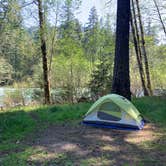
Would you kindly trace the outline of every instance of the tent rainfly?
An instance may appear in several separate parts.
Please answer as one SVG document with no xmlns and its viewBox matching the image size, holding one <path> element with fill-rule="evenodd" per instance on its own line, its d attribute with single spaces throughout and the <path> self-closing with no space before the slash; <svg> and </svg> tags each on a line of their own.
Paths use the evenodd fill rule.
<svg viewBox="0 0 166 166">
<path fill-rule="evenodd" d="M 138 130 L 142 129 L 144 125 L 144 121 L 141 115 L 134 105 L 128 100 L 126 98 L 116 94 L 110 94 L 100 98 L 100 99 L 95 102 L 86 114 L 84 119 L 83 122 L 84 124 L 99 127 L 109 128 L 118 129 L 134 130 Z"/>
</svg>

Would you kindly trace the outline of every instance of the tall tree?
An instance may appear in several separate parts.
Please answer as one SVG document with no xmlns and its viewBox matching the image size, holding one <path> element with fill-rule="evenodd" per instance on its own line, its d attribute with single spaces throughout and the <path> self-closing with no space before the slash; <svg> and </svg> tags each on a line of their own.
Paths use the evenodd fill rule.
<svg viewBox="0 0 166 166">
<path fill-rule="evenodd" d="M 79 9 L 81 2 L 80 0 L 65 0 L 64 3 L 63 7 L 62 5 L 61 21 L 60 33 L 61 37 L 69 37 L 75 39 L 76 35 L 75 33 L 75 29 L 78 23 L 78 20 L 75 19 L 75 17 L 74 13 Z"/>
<path fill-rule="evenodd" d="M 130 10 L 130 0 L 118 0 L 117 3 L 117 19 L 116 38 L 115 58 L 114 61 L 114 70 L 113 79 L 112 92 L 124 96 L 130 100 L 131 98 L 130 85 L 129 66 L 129 30 Z"/>
<path fill-rule="evenodd" d="M 151 80 L 150 76 L 149 67 L 148 59 L 146 50 L 145 45 L 144 31 L 142 21 L 140 9 L 139 2 L 140 1 L 136 0 L 136 4 L 138 15 L 139 25 L 140 29 L 141 43 L 142 52 L 144 59 L 145 66 L 145 70 L 147 81 L 147 87 L 150 95 L 152 95 L 152 91 Z"/>
<path fill-rule="evenodd" d="M 89 18 L 88 17 L 88 22 L 84 30 L 84 47 L 87 57 L 89 59 L 91 66 L 92 71 L 93 69 L 95 60 L 98 58 L 98 54 L 100 49 L 99 48 L 99 23 L 98 18 L 97 11 L 95 7 L 92 7 L 90 11 Z"/>
<path fill-rule="evenodd" d="M 45 104 L 50 104 L 50 89 L 49 80 L 48 71 L 47 56 L 46 44 L 45 31 L 45 26 L 44 13 L 42 4 L 42 0 L 37 0 L 38 4 L 38 8 L 39 20 L 40 32 L 41 48 L 42 56 L 43 70 L 44 86 L 44 90 Z"/>
<path fill-rule="evenodd" d="M 139 48 L 138 41 L 136 37 L 136 32 L 133 22 L 132 17 L 131 19 L 131 25 L 133 37 L 133 39 L 135 50 L 137 60 L 139 71 L 140 76 L 143 90 L 144 91 L 144 95 L 147 96 L 148 95 L 148 91 L 146 87 L 145 78 L 143 67 L 142 60 L 141 62 Z"/>
<path fill-rule="evenodd" d="M 5 1 L 0 1 L 0 56 L 4 56 L 3 57 L 6 61 L 8 63 L 11 65 L 13 70 L 12 75 L 12 80 L 15 82 L 24 80 L 30 75 L 32 75 L 33 71 L 33 65 L 37 62 L 38 58 L 37 53 L 37 47 L 36 47 L 32 36 L 28 33 L 26 28 L 22 25 L 22 21 L 23 19 L 22 14 L 21 5 L 19 0 L 12 0 L 8 1 L 4 0 Z M 31 49 L 28 48 L 30 47 Z"/>
<path fill-rule="evenodd" d="M 143 90 L 144 91 L 144 95 L 147 96 L 149 95 L 148 88 L 147 90 L 146 84 L 145 75 L 143 66 L 142 55 L 140 44 L 138 25 L 137 23 L 136 14 L 134 3 L 134 0 L 131 1 L 132 7 L 130 20 L 132 31 L 134 44 L 136 56 L 138 65 L 139 71 L 140 76 Z"/>
</svg>

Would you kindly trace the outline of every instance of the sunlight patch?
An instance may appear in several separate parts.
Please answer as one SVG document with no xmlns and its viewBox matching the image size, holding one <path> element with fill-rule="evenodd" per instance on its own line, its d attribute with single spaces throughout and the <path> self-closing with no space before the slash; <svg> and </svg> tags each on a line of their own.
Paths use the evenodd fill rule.
<svg viewBox="0 0 166 166">
<path fill-rule="evenodd" d="M 114 139 L 112 137 L 103 135 L 101 138 L 101 140 L 106 141 L 113 141 Z"/>
<path fill-rule="evenodd" d="M 31 155 L 29 158 L 29 161 L 43 162 L 48 161 L 53 159 L 58 158 L 58 154 L 56 153 L 54 153 L 46 151 L 44 147 L 42 147 L 38 146 L 38 148 L 37 146 L 35 150 L 36 152 L 36 153 Z"/>
<path fill-rule="evenodd" d="M 61 150 L 70 151 L 75 151 L 79 149 L 80 148 L 76 145 L 71 143 L 67 143 L 68 144 L 64 144 L 61 148 L 63 149 Z"/>
<path fill-rule="evenodd" d="M 104 157 L 92 157 L 85 160 L 82 160 L 81 164 L 79 165 L 86 165 L 99 166 L 112 165 L 114 162 L 114 160 L 109 160 L 103 156 Z"/>
<path fill-rule="evenodd" d="M 132 143 L 138 143 L 136 144 L 141 143 L 147 141 L 152 141 L 158 138 L 157 133 L 155 130 L 155 127 L 149 124 L 145 126 L 143 130 L 138 131 L 134 132 L 131 132 L 130 135 L 129 133 L 125 139 L 125 141 Z"/>
<path fill-rule="evenodd" d="M 105 151 L 119 151 L 119 147 L 117 146 L 106 145 L 100 148 L 102 149 L 100 150 Z"/>
</svg>

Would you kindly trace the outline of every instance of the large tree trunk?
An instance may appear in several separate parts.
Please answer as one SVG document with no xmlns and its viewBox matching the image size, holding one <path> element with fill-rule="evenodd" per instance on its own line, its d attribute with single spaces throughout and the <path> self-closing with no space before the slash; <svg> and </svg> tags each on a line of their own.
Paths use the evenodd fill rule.
<svg viewBox="0 0 166 166">
<path fill-rule="evenodd" d="M 141 15 L 140 11 L 139 2 L 140 1 L 136 0 L 136 4 L 138 13 L 138 18 L 140 27 L 141 37 L 141 41 L 142 53 L 144 57 L 145 66 L 145 70 L 147 79 L 147 87 L 150 95 L 152 95 L 153 92 L 152 91 L 151 82 L 149 69 L 149 65 L 146 51 L 145 46 L 144 32 L 143 27 Z"/>
<path fill-rule="evenodd" d="M 163 19 L 162 19 L 160 11 L 157 3 L 156 0 L 153 0 L 154 3 L 157 10 L 158 15 L 162 26 L 163 30 L 165 34 L 166 37 L 166 28 L 164 24 Z"/>
<path fill-rule="evenodd" d="M 117 19 L 116 38 L 115 58 L 114 61 L 114 72 L 113 79 L 112 92 L 124 96 L 130 100 L 131 100 L 130 84 L 129 67 L 129 30 L 130 10 L 130 0 L 118 0 L 117 9 Z"/>
<path fill-rule="evenodd" d="M 43 68 L 44 90 L 45 104 L 50 104 L 50 89 L 49 82 L 47 61 L 47 55 L 46 46 L 45 31 L 45 24 L 43 10 L 42 4 L 42 0 L 37 0 L 38 4 L 39 21 L 40 28 L 40 32 L 41 46 L 42 57 L 43 67 Z"/>
</svg>

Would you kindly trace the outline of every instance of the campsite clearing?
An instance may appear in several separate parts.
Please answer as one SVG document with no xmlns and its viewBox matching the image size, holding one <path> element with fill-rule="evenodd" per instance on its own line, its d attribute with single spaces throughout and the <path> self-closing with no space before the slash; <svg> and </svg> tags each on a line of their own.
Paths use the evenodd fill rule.
<svg viewBox="0 0 166 166">
<path fill-rule="evenodd" d="M 75 166 L 79 165 L 86 166 L 93 166 L 128 165 L 152 166 L 154 165 L 161 166 L 166 164 L 166 102 L 165 98 L 152 97 L 154 98 L 142 98 L 132 100 L 138 109 L 150 122 L 146 124 L 143 130 L 139 131 L 122 131 L 89 127 L 80 124 L 83 115 L 85 114 L 92 103 L 83 103 L 72 105 L 55 106 L 31 108 L 21 108 L 0 113 L 0 165 L 6 166 L 10 165 L 15 166 L 38 165 L 59 166 Z"/>
</svg>

